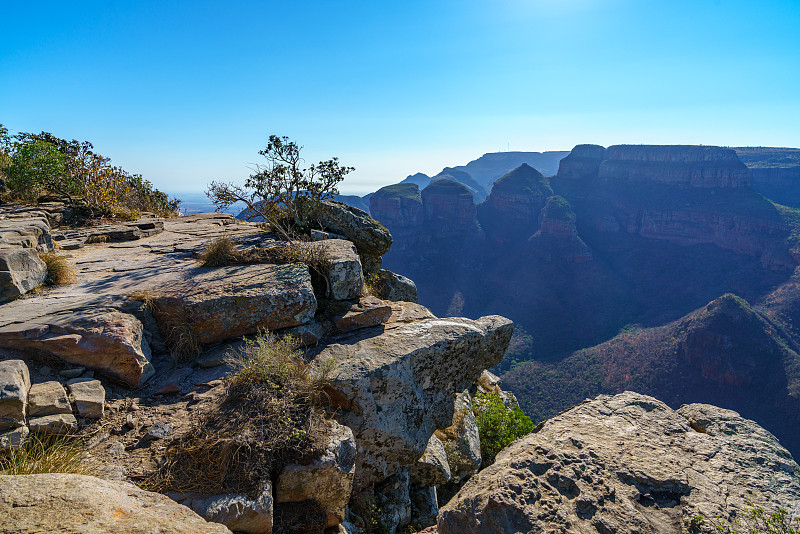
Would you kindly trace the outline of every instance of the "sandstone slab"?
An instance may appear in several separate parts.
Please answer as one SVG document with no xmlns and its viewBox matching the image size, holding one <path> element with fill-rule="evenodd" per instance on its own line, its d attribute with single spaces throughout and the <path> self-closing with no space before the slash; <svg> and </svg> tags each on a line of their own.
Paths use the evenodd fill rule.
<svg viewBox="0 0 800 534">
<path fill-rule="evenodd" d="M 454 404 L 454 413 L 452 423 L 448 428 L 436 431 L 436 435 L 441 441 L 447 456 L 447 461 L 450 468 L 453 481 L 458 482 L 478 471 L 482 462 L 479 432 L 477 421 L 472 408 L 471 397 L 468 391 L 464 391 L 456 396 Z"/>
<path fill-rule="evenodd" d="M 328 395 L 338 421 L 352 429 L 358 442 L 358 453 L 355 488 L 360 489 L 389 476 L 401 466 L 415 463 L 424 452 L 435 429 L 452 425 L 454 393 L 468 387 L 484 370 L 500 361 L 508 344 L 513 328 L 511 321 L 500 316 L 489 316 L 474 320 L 458 318 L 442 319 L 428 319 L 387 328 L 381 333 L 368 328 L 333 341 L 328 345 L 313 352 L 314 365 L 333 367 Z"/>
<path fill-rule="evenodd" d="M 0 429 L 15 428 L 24 425 L 30 382 L 30 375 L 26 364 L 21 360 L 6 360 L 0 362 Z"/>
<path fill-rule="evenodd" d="M 684 407 L 678 413 L 654 398 L 630 392 L 612 396 L 599 396 L 546 421 L 539 431 L 518 440 L 499 453 L 495 463 L 474 476 L 448 504 L 441 508 L 437 524 L 440 534 L 571 531 L 578 532 L 695 533 L 692 520 L 697 513 L 709 519 L 719 514 L 726 520 L 733 514 L 748 513 L 747 500 L 772 512 L 780 506 L 796 517 L 800 511 L 800 467 L 770 433 L 732 412 L 705 405 Z"/>
<path fill-rule="evenodd" d="M 360 254 L 380 257 L 390 249 L 392 242 L 391 234 L 382 226 L 365 212 L 361 210 L 339 202 L 331 201 L 322 201 L 315 212 L 313 217 L 327 229 L 343 236 L 355 244 Z"/>
<path fill-rule="evenodd" d="M 17 350 L 42 352 L 56 356 L 65 361 L 90 368 L 135 387 L 142 385 L 154 372 L 150 359 L 150 349 L 143 337 L 142 323 L 134 316 L 113 308 L 99 307 L 40 316 L 27 322 L 13 323 L 0 327 L 0 347 L 12 348 Z"/>
<path fill-rule="evenodd" d="M 339 332 L 347 332 L 355 330 L 379 325 L 388 321 L 392 314 L 392 308 L 390 304 L 376 297 L 366 296 L 355 302 L 348 303 L 342 302 L 331 306 L 337 312 L 332 318 L 333 323 Z"/>
<path fill-rule="evenodd" d="M 271 482 L 267 482 L 265 488 L 257 498 L 253 499 L 245 495 L 233 494 L 204 497 L 190 497 L 182 502 L 194 510 L 201 516 L 209 521 L 222 524 L 234 531 L 249 534 L 271 534 L 273 526 L 273 505 L 272 486 Z"/>
<path fill-rule="evenodd" d="M 0 524 L 5 532 L 12 534 L 30 534 L 46 532 L 58 532 L 76 534 L 151 534 L 158 532 L 168 532 L 172 534 L 231 534 L 224 525 L 207 522 L 186 507 L 178 504 L 163 495 L 142 490 L 132 484 L 124 482 L 112 482 L 89 476 L 66 474 L 13 475 L 0 475 Z"/>
<path fill-rule="evenodd" d="M 351 494 L 355 469 L 356 443 L 352 430 L 333 421 L 329 443 L 318 459 L 307 465 L 291 464 L 286 466 L 279 475 L 275 489 L 275 503 L 300 502 L 313 498 L 327 515 L 327 527 L 332 527 L 342 523 L 345 518 L 346 508 Z"/>
<path fill-rule="evenodd" d="M 24 426 L 15 429 L 3 432 L 0 432 L 0 452 L 11 449 L 19 448 L 20 446 L 28 436 L 30 432 L 28 427 Z"/>
<path fill-rule="evenodd" d="M 90 418 L 99 419 L 103 417 L 106 392 L 99 380 L 89 380 L 75 379 L 67 384 L 79 415 L 85 418 Z"/>
<path fill-rule="evenodd" d="M 58 381 L 49 381 L 47 382 L 33 384 L 29 390 L 28 401 L 29 402 L 28 413 L 30 417 L 60 414 L 71 414 L 72 410 L 71 405 L 64 388 Z"/>
<path fill-rule="evenodd" d="M 200 343 L 211 343 L 255 333 L 261 330 L 274 330 L 302 325 L 312 320 L 317 306 L 311 283 L 311 278 L 307 267 L 298 265 L 233 265 L 224 267 L 202 269 L 189 281 L 166 288 L 155 298 L 155 314 L 162 332 L 167 336 L 184 334 L 175 330 L 187 326 Z"/>
<path fill-rule="evenodd" d="M 78 425 L 75 416 L 71 414 L 59 414 L 30 418 L 28 422 L 30 431 L 45 434 L 63 435 L 78 430 Z"/>
<path fill-rule="evenodd" d="M 37 251 L 31 248 L 24 248 L 20 246 L 6 246 L 0 246 L 0 302 L 11 300 L 30 291 L 44 282 L 47 274 L 47 268 L 43 261 L 39 259 Z"/>
</svg>

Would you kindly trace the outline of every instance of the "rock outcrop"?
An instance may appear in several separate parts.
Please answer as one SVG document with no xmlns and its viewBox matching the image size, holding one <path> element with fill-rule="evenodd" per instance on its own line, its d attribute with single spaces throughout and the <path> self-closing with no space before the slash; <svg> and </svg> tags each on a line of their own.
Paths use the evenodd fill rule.
<svg viewBox="0 0 800 534">
<path fill-rule="evenodd" d="M 55 532 L 93 534 L 151 534 L 155 532 L 166 532 L 178 534 L 230 534 L 231 530 L 220 524 L 207 522 L 188 508 L 174 502 L 166 496 L 142 490 L 127 482 L 112 482 L 85 475 L 55 474 L 0 476 L 0 523 L 4 532 L 11 534 L 31 534 L 45 532 Z"/>
<path fill-rule="evenodd" d="M 343 236 L 354 243 L 362 260 L 362 265 L 366 273 L 376 272 L 380 267 L 380 259 L 390 248 L 392 244 L 392 237 L 388 230 L 378 223 L 364 211 L 335 201 L 322 201 L 313 214 L 314 220 L 324 228 L 330 231 Z"/>
<path fill-rule="evenodd" d="M 706 405 L 689 405 L 675 411 L 652 397 L 627 392 L 616 396 L 601 396 L 573 408 L 544 423 L 538 431 L 516 441 L 498 455 L 495 463 L 471 479 L 453 499 L 440 510 L 437 527 L 440 534 L 571 531 L 576 532 L 633 532 L 652 533 L 695 532 L 693 518 L 699 514 L 710 520 L 718 514 L 727 519 L 748 512 L 748 501 L 771 512 L 781 506 L 796 516 L 800 511 L 800 468 L 771 434 L 735 413 Z"/>
<path fill-rule="evenodd" d="M 582 145 L 576 145 L 569 154 L 560 161 L 557 175 L 560 180 L 590 179 L 596 177 L 605 154 L 605 148 L 598 145 L 584 144 Z"/>
<path fill-rule="evenodd" d="M 510 339 L 513 326 L 507 319 L 491 315 L 475 321 L 464 319 L 427 319 L 387 329 L 382 333 L 364 329 L 349 337 L 338 339 L 313 354 L 315 365 L 332 367 L 328 397 L 338 421 L 352 429 L 356 437 L 358 448 L 355 488 L 360 490 L 393 474 L 402 466 L 414 463 L 423 454 L 434 431 L 451 425 L 453 416 L 452 394 L 470 385 L 486 368 L 499 363 Z"/>
<path fill-rule="evenodd" d="M 78 311 L 66 311 L 62 313 L 40 316 L 27 321 L 0 326 L 0 348 L 46 353 L 57 357 L 67 362 L 88 367 L 133 386 L 140 386 L 152 376 L 154 371 L 150 361 L 151 354 L 149 345 L 144 339 L 142 323 L 135 316 L 111 308 L 100 307 Z"/>
</svg>

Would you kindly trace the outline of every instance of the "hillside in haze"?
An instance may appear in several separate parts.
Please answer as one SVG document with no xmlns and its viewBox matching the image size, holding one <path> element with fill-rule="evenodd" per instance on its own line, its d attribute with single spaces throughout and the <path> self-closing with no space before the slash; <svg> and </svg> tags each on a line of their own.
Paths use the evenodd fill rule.
<svg viewBox="0 0 800 534">
<path fill-rule="evenodd" d="M 799 259 L 800 213 L 765 196 L 758 190 L 783 184 L 783 203 L 794 190 L 791 179 L 765 177 L 754 181 L 754 168 L 792 169 L 791 149 L 731 149 L 703 146 L 579 145 L 560 161 L 558 172 L 551 178 L 526 163 L 494 179 L 485 201 L 480 202 L 461 177 L 424 181 L 417 176 L 375 192 L 370 199 L 371 213 L 395 235 L 395 244 L 383 264 L 416 280 L 420 301 L 438 314 L 478 316 L 496 312 L 515 320 L 515 335 L 505 359 L 498 367 L 528 413 L 540 421 L 594 394 L 632 389 L 661 398 L 675 407 L 686 402 L 707 402 L 737 410 L 775 432 L 789 449 L 800 452 L 800 424 L 796 419 L 798 383 L 793 316 L 790 311 L 800 292 L 793 278 Z"/>
</svg>

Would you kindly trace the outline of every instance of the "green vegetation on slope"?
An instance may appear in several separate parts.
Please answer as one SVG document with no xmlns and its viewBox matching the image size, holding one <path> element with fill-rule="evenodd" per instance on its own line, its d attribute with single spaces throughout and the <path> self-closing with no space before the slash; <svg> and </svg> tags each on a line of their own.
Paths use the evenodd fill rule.
<svg viewBox="0 0 800 534">
<path fill-rule="evenodd" d="M 473 408 L 478 426 L 481 447 L 482 469 L 494 463 L 496 455 L 504 448 L 515 440 L 532 432 L 536 426 L 531 419 L 519 408 L 508 409 L 498 394 L 489 392 L 490 393 L 478 393 L 473 400 Z"/>
<path fill-rule="evenodd" d="M 144 212 L 151 212 L 161 216 L 169 216 L 177 211 L 179 202 L 156 189 L 140 175 L 131 173 L 111 164 L 111 160 L 95 152 L 91 142 L 67 141 L 47 132 L 37 134 L 23 133 L 10 136 L 7 129 L 0 125 L 0 177 L 5 183 L 5 191 L 0 191 L 7 199 L 34 202 L 43 195 L 51 195 L 66 199 L 75 205 L 87 208 L 97 215 L 127 218 L 137 218 Z"/>
</svg>

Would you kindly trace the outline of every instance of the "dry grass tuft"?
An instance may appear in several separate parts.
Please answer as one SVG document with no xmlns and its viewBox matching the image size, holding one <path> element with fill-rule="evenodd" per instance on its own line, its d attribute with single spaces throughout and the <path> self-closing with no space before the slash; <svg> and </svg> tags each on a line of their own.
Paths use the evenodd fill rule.
<svg viewBox="0 0 800 534">
<path fill-rule="evenodd" d="M 97 245 L 107 243 L 110 237 L 106 234 L 97 234 L 89 236 L 85 242 L 86 245 Z"/>
<path fill-rule="evenodd" d="M 51 252 L 39 254 L 40 259 L 47 265 L 47 276 L 45 283 L 52 285 L 62 285 L 74 283 L 78 280 L 73 268 L 69 265 L 64 257 Z"/>
<path fill-rule="evenodd" d="M 233 241 L 228 237 L 220 237 L 208 244 L 198 256 L 198 258 L 204 267 L 216 267 L 229 265 L 246 262 L 241 261 L 241 253 L 236 247 Z"/>
<path fill-rule="evenodd" d="M 163 297 L 158 299 L 144 292 L 149 301 L 145 300 L 145 304 L 150 306 L 150 310 L 157 319 L 160 326 L 162 335 L 169 348 L 174 360 L 178 362 L 185 362 L 193 360 L 201 352 L 202 346 L 199 337 L 192 328 L 186 310 L 179 300 L 173 297 Z"/>
<path fill-rule="evenodd" d="M 275 477 L 286 464 L 310 459 L 319 452 L 329 429 L 323 411 L 319 404 L 326 378 L 315 374 L 300 352 L 295 349 L 295 340 L 290 337 L 279 339 L 269 334 L 248 343 L 242 354 L 233 360 L 237 370 L 227 381 L 225 394 L 209 405 L 189 432 L 172 442 L 167 451 L 164 463 L 159 471 L 145 482 L 146 489 L 162 492 L 169 491 L 209 494 L 236 492 L 257 496 L 267 479 Z"/>
<path fill-rule="evenodd" d="M 133 301 L 142 302 L 144 307 L 144 309 L 151 310 L 153 309 L 155 296 L 147 290 L 137 290 L 128 295 L 128 299 Z"/>
<path fill-rule="evenodd" d="M 84 448 L 82 439 L 77 436 L 40 436 L 32 433 L 24 442 L 19 449 L 11 449 L 0 453 L 0 474 L 9 475 L 24 475 L 49 473 L 94 474 L 94 469 L 81 459 Z"/>
</svg>

